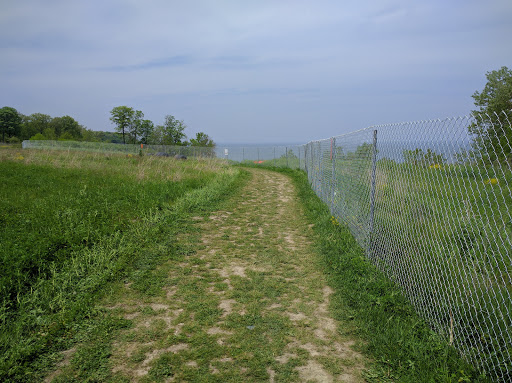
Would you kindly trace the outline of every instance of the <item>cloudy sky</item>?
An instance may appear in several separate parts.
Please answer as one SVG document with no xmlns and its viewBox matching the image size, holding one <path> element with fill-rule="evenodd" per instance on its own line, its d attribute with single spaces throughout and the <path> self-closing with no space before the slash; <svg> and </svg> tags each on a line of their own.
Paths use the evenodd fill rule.
<svg viewBox="0 0 512 383">
<path fill-rule="evenodd" d="M 0 106 L 12 106 L 23 114 L 44 113 L 54 116 L 70 115 L 90 129 L 113 131 L 109 112 L 114 106 L 127 105 L 141 111 L 156 124 L 161 124 L 168 113 L 186 122 L 189 137 L 202 130 L 219 143 L 302 143 L 315 139 L 325 138 L 377 124 L 464 115 L 473 108 L 472 94 L 485 86 L 485 72 L 505 66 L 512 68 L 512 0 L 309 0 L 144 0 L 22 0 L 0 0 Z"/>
</svg>

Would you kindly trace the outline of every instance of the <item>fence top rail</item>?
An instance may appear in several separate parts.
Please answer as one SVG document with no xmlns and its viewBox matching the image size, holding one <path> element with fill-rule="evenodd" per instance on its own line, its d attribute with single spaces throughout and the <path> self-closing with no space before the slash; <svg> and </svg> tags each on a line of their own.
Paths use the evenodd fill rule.
<svg viewBox="0 0 512 383">
<path fill-rule="evenodd" d="M 367 131 L 386 128 L 404 127 L 421 125 L 442 124 L 452 124 L 461 123 L 465 121 L 489 121 L 489 124 L 493 124 L 492 117 L 497 117 L 502 119 L 500 123 L 502 124 L 505 122 L 510 124 L 509 117 L 506 110 L 499 113 L 494 112 L 492 115 L 485 113 L 476 112 L 466 115 L 421 120 L 405 121 L 372 125 L 368 127 L 323 139 L 312 140 L 305 144 L 306 145 L 326 141 L 335 138 L 337 139 L 361 133 Z M 511 110 L 508 112 L 512 112 L 512 108 Z"/>
</svg>

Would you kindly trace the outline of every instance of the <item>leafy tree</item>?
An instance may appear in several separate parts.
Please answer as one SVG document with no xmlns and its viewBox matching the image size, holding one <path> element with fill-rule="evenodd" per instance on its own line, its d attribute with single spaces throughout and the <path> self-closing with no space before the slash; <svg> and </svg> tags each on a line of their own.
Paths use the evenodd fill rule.
<svg viewBox="0 0 512 383">
<path fill-rule="evenodd" d="M 190 139 L 190 144 L 191 146 L 210 147 L 215 147 L 215 144 L 213 140 L 206 134 L 202 132 L 198 132 L 197 134 L 196 132 L 196 137 Z"/>
<path fill-rule="evenodd" d="M 162 125 L 158 125 L 153 127 L 153 129 L 148 138 L 148 144 L 157 145 L 163 145 L 164 126 Z"/>
<path fill-rule="evenodd" d="M 150 120 L 144 119 L 146 120 L 140 120 L 139 125 L 139 127 L 140 143 L 145 144 L 149 144 L 151 136 L 154 130 L 154 125 L 152 121 Z"/>
<path fill-rule="evenodd" d="M 477 110 L 471 111 L 476 121 L 468 127 L 469 131 L 473 134 L 475 138 L 473 146 L 476 151 L 485 152 L 484 159 L 490 162 L 507 162 L 512 165 L 512 129 L 510 123 L 512 120 L 512 71 L 505 66 L 500 69 L 486 73 L 487 82 L 482 92 L 476 91 L 472 96 Z"/>
<path fill-rule="evenodd" d="M 298 158 L 296 154 L 294 153 L 293 149 L 287 149 L 287 152 L 281 156 L 281 158 L 296 159 Z"/>
<path fill-rule="evenodd" d="M 422 166 L 426 166 L 441 165 L 445 163 L 446 159 L 442 154 L 438 154 L 431 150 L 432 149 L 427 149 L 427 151 L 423 151 L 421 148 L 417 148 L 413 150 L 403 150 L 403 154 L 405 162 L 409 164 L 417 165 Z"/>
<path fill-rule="evenodd" d="M 116 126 L 115 130 L 122 134 L 123 139 L 123 143 L 126 143 L 125 136 L 126 131 L 129 131 L 134 118 L 135 112 L 133 108 L 125 106 L 114 107 L 111 111 L 111 115 L 110 119 Z"/>
<path fill-rule="evenodd" d="M 142 111 L 135 110 L 133 114 L 131 120 L 129 121 L 128 128 L 128 135 L 130 143 L 135 144 L 139 142 L 138 139 L 139 134 L 140 136 L 141 126 L 144 115 Z"/>
<path fill-rule="evenodd" d="M 373 144 L 368 143 L 364 143 L 360 145 L 359 145 L 353 153 L 349 152 L 347 153 L 346 157 L 349 158 L 353 158 L 357 159 L 366 160 L 371 159 L 373 155 Z M 338 147 L 337 150 L 339 150 Z"/>
<path fill-rule="evenodd" d="M 91 142 L 98 142 L 100 141 L 99 136 L 100 132 L 101 134 L 102 132 L 90 130 L 83 126 L 80 126 L 81 134 L 80 132 L 81 140 Z"/>
<path fill-rule="evenodd" d="M 43 134 L 45 130 L 50 127 L 50 123 L 52 119 L 50 115 L 39 113 L 34 113 L 30 115 L 22 117 L 21 138 L 24 139 L 29 139 L 38 133 Z"/>
<path fill-rule="evenodd" d="M 186 127 L 183 121 L 177 120 L 173 115 L 166 115 L 165 120 L 162 131 L 162 144 L 167 145 L 181 145 L 183 144 L 182 140 L 186 138 L 184 131 Z"/>
<path fill-rule="evenodd" d="M 67 116 L 53 118 L 50 122 L 50 127 L 54 129 L 55 134 L 59 139 L 63 134 L 67 133 L 66 137 L 71 137 L 71 139 L 80 139 L 82 136 L 82 128 L 76 120 L 71 117 L 66 115 Z"/>
<path fill-rule="evenodd" d="M 14 136 L 17 137 L 20 135 L 21 129 L 21 117 L 15 108 L 6 106 L 0 109 L 0 131 L 2 135 L 2 141 L 5 142 L 6 136 L 9 138 Z"/>
</svg>

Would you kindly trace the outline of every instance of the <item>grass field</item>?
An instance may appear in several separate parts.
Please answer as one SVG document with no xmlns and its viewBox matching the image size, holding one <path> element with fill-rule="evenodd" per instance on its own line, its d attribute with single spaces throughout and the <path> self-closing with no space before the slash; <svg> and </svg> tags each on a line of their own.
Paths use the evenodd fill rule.
<svg viewBox="0 0 512 383">
<path fill-rule="evenodd" d="M 0 193 L 0 221 L 2 228 L 0 235 L 0 289 L 2 299 L 0 309 L 0 380 L 34 380 L 52 361 L 56 352 L 67 347 L 90 317 L 94 316 L 92 303 L 110 281 L 122 279 L 129 270 L 137 269 L 139 283 L 143 283 L 146 271 L 170 248 L 175 248 L 175 232 L 185 212 L 215 207 L 214 202 L 229 190 L 240 172 L 218 161 L 206 160 L 189 160 L 181 162 L 166 158 L 51 151 L 24 150 L 3 147 L 0 151 L 0 171 L 2 182 Z"/>
</svg>

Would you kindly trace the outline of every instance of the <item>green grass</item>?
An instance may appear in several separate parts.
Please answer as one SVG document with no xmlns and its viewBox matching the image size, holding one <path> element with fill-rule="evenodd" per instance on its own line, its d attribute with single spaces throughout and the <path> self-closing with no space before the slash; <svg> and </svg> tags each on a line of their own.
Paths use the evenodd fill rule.
<svg viewBox="0 0 512 383">
<path fill-rule="evenodd" d="M 180 162 L 165 158 L 143 158 L 132 156 L 63 152 L 23 151 L 3 147 L 0 153 L 0 172 L 3 186 L 0 190 L 0 222 L 2 226 L 0 257 L 0 287 L 2 299 L 0 310 L 0 379 L 4 381 L 37 381 L 58 358 L 58 352 L 68 348 L 80 338 L 87 341 L 127 326 L 127 321 L 110 319 L 94 308 L 98 298 L 109 291 L 111 283 L 122 280 L 130 273 L 136 288 L 147 290 L 156 289 L 158 277 L 148 284 L 147 275 L 162 259 L 187 250 L 177 245 L 176 236 L 185 217 L 191 212 L 211 209 L 233 186 L 239 173 L 217 161 L 205 160 Z M 109 353 L 108 347 L 94 351 L 102 355 Z M 103 368 L 85 365 L 100 374 Z"/>
<path fill-rule="evenodd" d="M 310 187 L 306 175 L 299 171 L 280 170 L 293 177 L 307 215 L 320 239 L 316 244 L 318 253 L 323 260 L 330 284 L 336 289 L 335 300 L 331 305 L 331 309 L 336 317 L 341 321 L 354 320 L 357 334 L 365 340 L 364 350 L 376 363 L 366 374 L 367 381 L 434 382 L 460 382 L 464 381 L 479 382 L 489 381 L 462 359 L 454 348 L 449 346 L 443 338 L 432 331 L 419 316 L 398 287 L 379 270 L 368 261 L 363 250 L 357 243 L 346 226 L 336 224 L 326 206 L 315 194 Z"/>
<path fill-rule="evenodd" d="M 333 207 L 333 213 L 340 222 L 345 222 L 358 243 L 368 251 L 367 255 L 378 268 L 397 284 L 418 312 L 440 336 L 463 352 L 469 360 L 487 374 L 508 382 L 512 366 L 508 336 L 512 331 L 512 321 L 509 314 L 512 310 L 511 258 L 512 224 L 510 212 L 512 176 L 509 167 L 489 166 L 479 163 L 423 164 L 398 163 L 388 159 L 381 159 L 376 164 L 376 176 L 373 233 L 369 235 L 372 180 L 372 156 L 338 158 L 333 164 L 325 150 L 321 165 L 313 164 L 311 182 L 321 199 Z"/>
<path fill-rule="evenodd" d="M 399 283 L 418 311 L 425 313 L 430 323 L 446 339 L 453 337 L 454 345 L 467 353 L 469 358 L 491 376 L 498 376 L 505 382 L 511 378 L 506 371 L 511 369 L 509 343 L 500 335 L 512 332 L 512 323 L 508 315 L 512 309 L 510 276 L 512 272 L 512 264 L 509 256 L 512 237 L 509 208 L 512 204 L 509 187 L 512 182 L 510 170 L 503 174 L 499 168 L 460 164 L 446 165 L 439 169 L 405 164 L 395 164 L 390 162 L 376 165 L 382 181 L 377 184 L 375 224 L 375 232 L 372 255 L 381 268 Z M 498 177 L 501 183 L 493 185 L 485 181 Z M 421 287 L 411 285 L 412 279 Z"/>
</svg>

